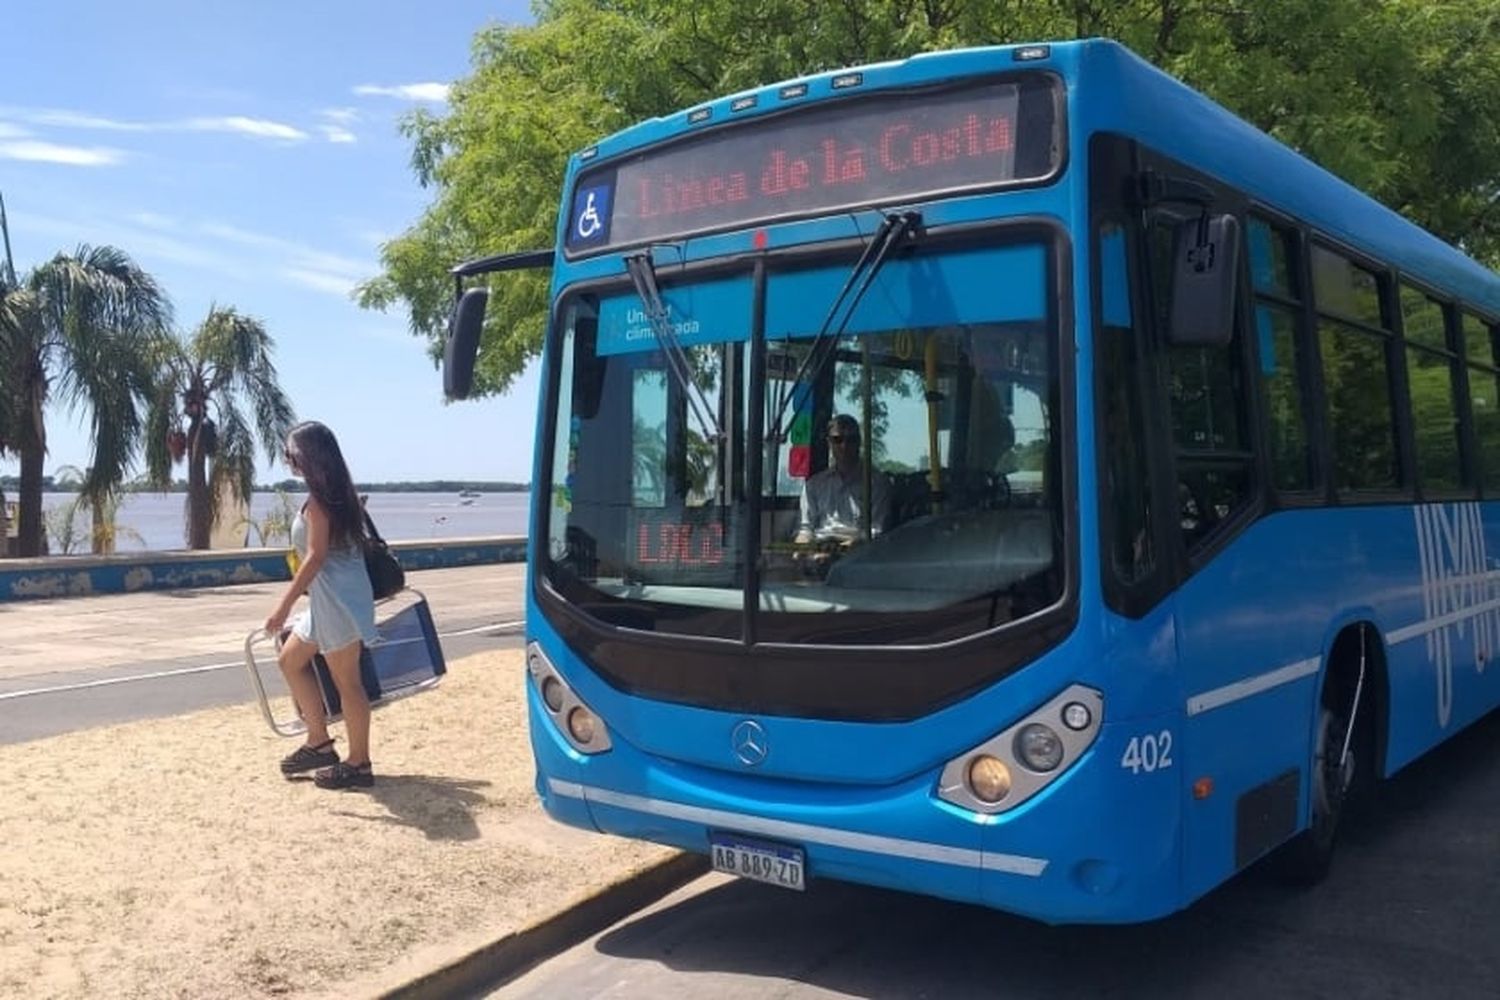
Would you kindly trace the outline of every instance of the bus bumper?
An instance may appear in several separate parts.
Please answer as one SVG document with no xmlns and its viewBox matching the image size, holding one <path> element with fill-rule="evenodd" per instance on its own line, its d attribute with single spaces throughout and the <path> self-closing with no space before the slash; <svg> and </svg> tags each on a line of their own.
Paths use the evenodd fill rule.
<svg viewBox="0 0 1500 1000">
<path fill-rule="evenodd" d="M 809 785 L 761 778 L 654 758 L 617 738 L 607 753 L 581 756 L 563 740 L 528 684 L 532 741 L 538 767 L 537 788 L 547 813 L 562 823 L 709 854 L 713 834 L 738 834 L 803 850 L 808 879 L 831 878 L 975 903 L 1051 923 L 1139 922 L 1163 916 L 1182 907 L 1179 871 L 1179 787 L 1174 769 L 1134 776 L 1119 767 L 1125 740 L 1161 722 L 1104 725 L 1093 748 L 1045 791 L 1012 812 L 985 817 L 936 798 L 938 769 L 890 786 Z"/>
</svg>

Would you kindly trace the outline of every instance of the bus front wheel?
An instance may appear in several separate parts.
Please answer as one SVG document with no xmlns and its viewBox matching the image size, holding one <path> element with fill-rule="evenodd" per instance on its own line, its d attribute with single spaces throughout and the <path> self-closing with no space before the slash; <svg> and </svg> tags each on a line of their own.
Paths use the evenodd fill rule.
<svg viewBox="0 0 1500 1000">
<path fill-rule="evenodd" d="M 1362 774 L 1371 767 L 1369 697 L 1363 656 L 1352 671 L 1330 676 L 1320 698 L 1309 777 L 1310 818 L 1308 827 L 1283 847 L 1278 870 L 1286 881 L 1298 885 L 1312 885 L 1322 880 L 1330 870 L 1340 825 L 1354 792 L 1362 785 Z"/>
</svg>

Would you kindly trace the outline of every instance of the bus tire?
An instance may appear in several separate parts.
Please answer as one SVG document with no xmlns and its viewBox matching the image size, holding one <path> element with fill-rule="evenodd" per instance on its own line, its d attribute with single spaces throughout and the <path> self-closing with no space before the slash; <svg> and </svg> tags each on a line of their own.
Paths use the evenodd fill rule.
<svg viewBox="0 0 1500 1000">
<path fill-rule="evenodd" d="M 1373 772 L 1373 686 L 1376 681 L 1377 651 L 1368 651 L 1366 675 L 1356 708 L 1354 702 L 1361 664 L 1360 650 L 1361 630 L 1347 632 L 1336 645 L 1318 702 L 1309 774 L 1310 819 L 1308 827 L 1283 846 L 1277 859 L 1278 873 L 1285 882 L 1298 886 L 1310 886 L 1322 881 L 1329 873 L 1338 838 L 1340 825 L 1354 803 L 1370 787 Z M 1355 715 L 1355 728 L 1346 761 L 1339 763 L 1352 707 Z"/>
</svg>

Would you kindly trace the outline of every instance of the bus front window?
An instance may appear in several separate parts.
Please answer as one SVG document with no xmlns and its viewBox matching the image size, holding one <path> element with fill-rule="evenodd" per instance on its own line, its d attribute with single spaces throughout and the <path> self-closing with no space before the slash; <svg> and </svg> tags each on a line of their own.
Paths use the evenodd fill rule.
<svg viewBox="0 0 1500 1000">
<path fill-rule="evenodd" d="M 663 288 L 663 299 L 681 352 L 662 351 L 633 294 L 573 297 L 565 309 L 556 372 L 546 579 L 575 608 L 607 624 L 667 633 L 799 644 L 925 644 L 977 634 L 1029 616 L 1058 602 L 1064 590 L 1056 315 L 1049 253 L 1038 243 L 961 250 L 919 249 L 887 263 L 820 363 L 806 364 L 822 319 L 849 271 L 844 265 L 770 271 L 765 282 L 763 351 L 752 351 L 753 282 L 746 278 Z M 756 406 L 766 439 L 749 440 Z M 752 495 L 754 461 L 761 461 L 759 495 Z"/>
</svg>

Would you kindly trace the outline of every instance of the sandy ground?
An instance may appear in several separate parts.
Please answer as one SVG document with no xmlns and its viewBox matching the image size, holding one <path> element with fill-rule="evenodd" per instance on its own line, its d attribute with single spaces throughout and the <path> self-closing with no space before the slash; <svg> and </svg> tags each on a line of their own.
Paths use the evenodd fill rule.
<svg viewBox="0 0 1500 1000">
<path fill-rule="evenodd" d="M 378 710 L 372 727 L 377 783 L 372 790 L 332 792 L 281 778 L 276 761 L 297 743 L 273 736 L 250 705 L 92 730 L 0 748 L 0 996 L 85 997 L 368 996 L 512 931 L 671 851 L 563 827 L 545 818 L 535 797 L 522 694 L 520 650 L 458 660 L 438 690 Z"/>
</svg>

